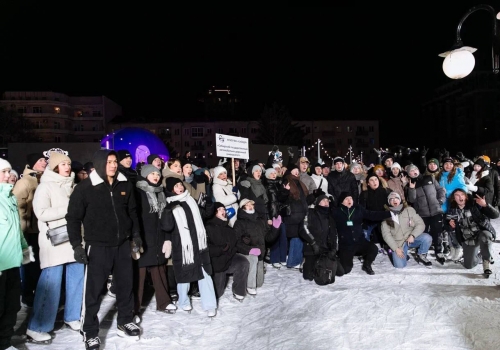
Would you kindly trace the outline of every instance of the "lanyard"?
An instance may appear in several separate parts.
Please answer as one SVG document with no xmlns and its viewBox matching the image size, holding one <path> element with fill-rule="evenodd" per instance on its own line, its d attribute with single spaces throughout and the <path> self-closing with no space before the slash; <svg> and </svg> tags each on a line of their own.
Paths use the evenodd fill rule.
<svg viewBox="0 0 500 350">
<path fill-rule="evenodd" d="M 349 209 L 348 208 L 346 216 L 347 215 L 348 217 L 349 222 L 350 220 L 350 219 L 355 210 L 355 208 L 353 208 L 352 212 L 349 213 Z M 341 210 L 343 211 L 342 208 Z"/>
</svg>

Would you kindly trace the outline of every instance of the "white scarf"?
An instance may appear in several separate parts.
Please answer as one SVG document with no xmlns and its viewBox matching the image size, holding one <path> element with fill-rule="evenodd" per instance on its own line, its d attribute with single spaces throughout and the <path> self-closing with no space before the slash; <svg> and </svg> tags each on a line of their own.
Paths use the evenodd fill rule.
<svg viewBox="0 0 500 350">
<path fill-rule="evenodd" d="M 177 225 L 181 240 L 182 250 L 183 265 L 186 265 L 194 263 L 194 254 L 193 245 L 187 220 L 184 210 L 181 206 L 176 206 L 173 210 L 173 214 Z M 187 203 L 192 213 L 196 229 L 199 252 L 207 248 L 207 241 L 205 228 L 196 202 L 194 200 L 190 195 L 188 191 L 186 191 L 181 194 L 166 198 L 169 203 L 174 201 L 185 202 Z"/>
</svg>

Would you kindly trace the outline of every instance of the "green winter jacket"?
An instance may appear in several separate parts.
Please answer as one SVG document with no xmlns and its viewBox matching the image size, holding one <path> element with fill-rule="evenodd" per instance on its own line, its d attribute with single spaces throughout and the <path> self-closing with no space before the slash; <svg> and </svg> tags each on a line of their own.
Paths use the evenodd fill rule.
<svg viewBox="0 0 500 350">
<path fill-rule="evenodd" d="M 13 184 L 0 183 L 0 271 L 2 271 L 16 267 L 20 267 L 23 259 L 23 255 L 22 250 L 27 248 L 28 246 L 21 229 L 20 221 L 16 197 L 12 193 Z"/>
</svg>

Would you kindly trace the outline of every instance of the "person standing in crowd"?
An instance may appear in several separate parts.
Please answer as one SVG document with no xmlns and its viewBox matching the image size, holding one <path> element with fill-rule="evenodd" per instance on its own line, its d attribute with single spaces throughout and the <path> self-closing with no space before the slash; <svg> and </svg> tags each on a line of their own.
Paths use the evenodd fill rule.
<svg viewBox="0 0 500 350">
<path fill-rule="evenodd" d="M 140 312 L 144 291 L 144 285 L 147 273 L 150 273 L 151 278 L 155 292 L 156 304 L 156 310 L 168 313 L 175 313 L 177 308 L 172 302 L 168 290 L 166 264 L 172 250 L 171 241 L 167 240 L 165 232 L 160 227 L 160 220 L 166 206 L 166 198 L 160 181 L 161 177 L 161 171 L 154 166 L 149 164 L 142 167 L 140 176 L 136 182 L 137 194 L 137 208 L 142 242 L 144 246 L 142 254 L 140 251 L 134 252 L 132 256 L 138 261 L 138 277 L 135 282 L 135 305 L 134 310 L 136 323 L 140 322 Z"/>
<path fill-rule="evenodd" d="M 131 153 L 127 150 L 120 150 L 116 153 L 118 154 L 119 162 L 118 171 L 127 177 L 127 179 L 131 182 L 134 187 L 136 183 L 138 175 L 137 171 L 132 168 L 132 162 L 133 162 Z"/>
<path fill-rule="evenodd" d="M 15 185 L 18 180 L 19 180 L 19 176 L 17 172 L 13 168 L 10 172 L 10 176 L 8 182 L 9 183 L 13 185 Z"/>
<path fill-rule="evenodd" d="M 159 169 L 162 170 L 162 160 L 160 156 L 156 154 L 150 154 L 147 158 L 147 164 L 149 164 L 153 165 Z"/>
<path fill-rule="evenodd" d="M 347 192 L 352 193 L 352 198 L 354 203 L 358 203 L 359 197 L 359 192 L 356 177 L 349 170 L 345 169 L 345 160 L 341 157 L 335 157 L 333 161 L 334 168 L 329 174 L 327 178 L 328 182 L 328 193 L 334 197 L 334 206 L 339 206 L 342 204 L 337 200 L 342 192 Z"/>
<path fill-rule="evenodd" d="M 228 216 L 229 224 L 232 228 L 237 218 L 238 204 L 238 200 L 240 197 L 240 193 L 237 186 L 234 186 L 230 179 L 228 179 L 227 173 L 226 169 L 222 166 L 218 166 L 214 168 L 214 174 L 212 187 L 212 191 L 215 201 L 223 204 L 226 208 Z"/>
<path fill-rule="evenodd" d="M 178 300 L 177 304 L 181 309 L 190 313 L 192 309 L 191 301 L 188 296 L 188 292 L 191 282 L 198 282 L 202 307 L 207 313 L 208 317 L 215 317 L 217 313 L 217 304 L 213 282 L 211 277 L 212 269 L 208 247 L 205 227 L 197 204 L 186 189 L 180 178 L 170 177 L 166 181 L 165 188 L 167 196 L 167 209 L 161 219 L 161 228 L 167 232 L 166 239 L 172 243 L 172 260 L 177 286 Z"/>
<path fill-rule="evenodd" d="M 21 290 L 20 265 L 35 261 L 31 247 L 29 247 L 25 239 L 21 228 L 16 199 L 12 192 L 13 185 L 8 183 L 12 167 L 7 160 L 0 158 L 0 270 L 0 350 L 11 349 L 11 339 L 14 334 L 14 327 L 16 326 L 17 314 L 21 308 L 20 301 Z"/>
<path fill-rule="evenodd" d="M 47 162 L 42 153 L 32 153 L 27 155 L 27 163 L 23 173 L 23 177 L 19 179 L 13 189 L 13 193 L 17 200 L 22 229 L 28 245 L 32 246 L 36 262 L 25 265 L 21 268 L 22 288 L 22 303 L 29 307 L 33 307 L 34 294 L 38 281 L 41 272 L 39 262 L 38 226 L 36 217 L 33 211 L 33 198 L 41 177 L 47 166 Z"/>
<path fill-rule="evenodd" d="M 46 344 L 52 341 L 50 333 L 54 328 L 57 313 L 60 303 L 61 287 L 64 275 L 66 296 L 64 310 L 64 322 L 72 330 L 79 331 L 81 326 L 80 321 L 83 291 L 84 265 L 75 262 L 73 251 L 69 241 L 53 246 L 47 238 L 47 232 L 49 228 L 55 228 L 66 224 L 65 216 L 67 211 L 70 196 L 73 190 L 75 176 L 71 169 L 71 160 L 66 154 L 52 151 L 49 155 L 48 167 L 43 174 L 33 200 L 33 209 L 38 219 L 40 255 L 40 264 L 42 271 L 36 289 L 33 310 L 28 323 L 26 334 L 30 342 Z"/>
<path fill-rule="evenodd" d="M 118 172 L 118 160 L 116 151 L 104 150 L 97 150 L 94 155 L 92 160 L 95 170 L 91 172 L 89 179 L 85 180 L 76 186 L 70 200 L 66 216 L 69 238 L 74 251 L 75 261 L 87 265 L 82 316 L 83 321 L 82 330 L 87 349 L 99 349 L 100 344 L 98 311 L 100 307 L 102 289 L 111 273 L 116 287 L 116 305 L 118 310 L 117 325 L 117 336 L 138 339 L 141 332 L 140 328 L 132 322 L 134 305 L 133 292 L 133 275 L 130 238 L 134 243 L 136 249 L 140 251 L 142 244 L 138 220 L 133 186 L 124 175 Z M 83 224 L 85 239 L 85 249 L 82 245 L 81 225 Z"/>
</svg>

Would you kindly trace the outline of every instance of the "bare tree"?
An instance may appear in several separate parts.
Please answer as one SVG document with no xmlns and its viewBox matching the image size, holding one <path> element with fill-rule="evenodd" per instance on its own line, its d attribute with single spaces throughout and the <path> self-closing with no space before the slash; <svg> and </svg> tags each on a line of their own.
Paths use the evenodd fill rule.
<svg viewBox="0 0 500 350">
<path fill-rule="evenodd" d="M 259 128 L 257 137 L 257 141 L 262 144 L 287 145 L 291 145 L 295 146 L 303 144 L 303 140 L 305 133 L 300 126 L 296 122 L 294 123 L 288 111 L 284 106 L 279 106 L 276 102 L 271 106 L 265 106 L 259 121 Z"/>
<path fill-rule="evenodd" d="M 36 142 L 37 140 L 36 134 L 34 132 L 34 126 L 32 122 L 20 115 L 14 110 L 6 110 L 0 107 L 0 145 L 5 148 L 9 142 Z"/>
</svg>

